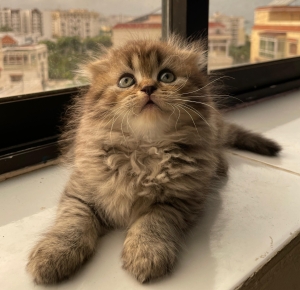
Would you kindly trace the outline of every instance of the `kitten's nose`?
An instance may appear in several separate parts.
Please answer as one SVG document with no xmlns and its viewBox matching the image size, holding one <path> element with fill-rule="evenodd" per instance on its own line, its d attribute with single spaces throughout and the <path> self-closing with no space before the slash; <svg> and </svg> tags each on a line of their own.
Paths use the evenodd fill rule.
<svg viewBox="0 0 300 290">
<path fill-rule="evenodd" d="M 154 86 L 146 86 L 142 88 L 141 91 L 145 92 L 149 97 L 157 88 Z"/>
</svg>

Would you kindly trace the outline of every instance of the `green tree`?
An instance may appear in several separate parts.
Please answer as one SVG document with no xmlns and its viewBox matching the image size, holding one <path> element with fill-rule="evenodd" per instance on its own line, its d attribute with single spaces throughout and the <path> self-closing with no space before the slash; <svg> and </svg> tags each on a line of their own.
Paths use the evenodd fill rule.
<svg viewBox="0 0 300 290">
<path fill-rule="evenodd" d="M 251 43 L 249 39 L 249 37 L 247 37 L 245 45 L 241 46 L 231 46 L 229 50 L 229 54 L 232 58 L 233 56 L 234 64 L 248 63 L 250 59 L 250 49 Z"/>
<path fill-rule="evenodd" d="M 82 43 L 79 37 L 62 37 L 57 40 L 57 49 L 63 54 L 69 54 L 78 53 L 82 52 Z"/>
<path fill-rule="evenodd" d="M 14 30 L 12 28 L 6 25 L 5 26 L 1 26 L 0 28 L 0 32 L 11 32 Z"/>
<path fill-rule="evenodd" d="M 96 51 L 100 49 L 98 48 L 102 46 L 108 47 L 112 46 L 111 36 L 102 35 L 101 36 L 91 37 L 86 38 L 83 42 L 84 45 L 87 50 Z"/>
<path fill-rule="evenodd" d="M 98 37 L 89 38 L 82 40 L 78 37 L 64 37 L 58 38 L 54 41 L 47 40 L 39 42 L 46 45 L 48 50 L 48 54 L 49 74 L 50 79 L 74 79 L 74 72 L 79 64 L 82 60 L 86 59 L 87 53 L 91 51 L 95 52 L 99 51 L 99 46 L 103 45 L 106 46 L 111 46 L 112 44 L 110 36 L 96 36 Z"/>
<path fill-rule="evenodd" d="M 45 44 L 47 46 L 48 52 L 52 52 L 56 50 L 56 42 L 49 40 L 43 40 L 45 41 L 41 41 L 40 44 Z"/>
<path fill-rule="evenodd" d="M 52 79 L 73 79 L 74 77 L 74 71 L 76 70 L 78 62 L 79 62 L 79 55 L 73 54 L 68 55 L 70 56 L 62 56 L 60 52 L 56 50 L 56 52 L 49 54 L 48 60 L 49 66 L 49 77 Z"/>
</svg>

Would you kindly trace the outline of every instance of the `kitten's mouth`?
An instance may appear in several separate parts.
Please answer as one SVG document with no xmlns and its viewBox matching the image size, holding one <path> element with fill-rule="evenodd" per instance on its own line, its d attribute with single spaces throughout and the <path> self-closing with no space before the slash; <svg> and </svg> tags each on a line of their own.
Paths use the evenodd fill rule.
<svg viewBox="0 0 300 290">
<path fill-rule="evenodd" d="M 147 108 L 158 107 L 159 109 L 159 107 L 154 101 L 149 98 L 149 99 L 145 104 L 142 109 L 142 110 Z"/>
<path fill-rule="evenodd" d="M 145 105 L 145 106 L 148 105 L 153 105 L 151 104 L 155 105 L 155 103 L 150 99 Z"/>
</svg>

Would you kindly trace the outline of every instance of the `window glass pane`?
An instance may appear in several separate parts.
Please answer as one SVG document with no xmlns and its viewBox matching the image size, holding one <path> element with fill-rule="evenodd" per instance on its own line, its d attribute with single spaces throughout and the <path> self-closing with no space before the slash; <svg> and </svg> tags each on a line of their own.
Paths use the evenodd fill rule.
<svg viewBox="0 0 300 290">
<path fill-rule="evenodd" d="M 208 66 L 209 70 L 229 67 L 247 64 L 253 64 L 278 59 L 300 56 L 300 0 L 229 0 L 225 1 L 221 0 L 210 0 L 209 37 L 209 58 Z M 220 38 L 225 42 L 220 44 Z"/>
<path fill-rule="evenodd" d="M 90 56 L 99 52 L 99 44 L 107 47 L 121 44 L 133 37 L 139 36 L 160 39 L 162 26 L 161 11 L 161 0 L 147 0 L 143 1 L 135 0 L 128 1 L 120 0 L 105 0 L 101 1 L 85 0 L 74 0 L 66 1 L 54 0 L 50 1 L 46 0 L 33 1 L 29 0 L 2 0 L 0 8 L 0 97 L 4 97 L 67 88 L 83 84 L 82 80 L 76 76 L 75 72 L 79 64 Z"/>
</svg>

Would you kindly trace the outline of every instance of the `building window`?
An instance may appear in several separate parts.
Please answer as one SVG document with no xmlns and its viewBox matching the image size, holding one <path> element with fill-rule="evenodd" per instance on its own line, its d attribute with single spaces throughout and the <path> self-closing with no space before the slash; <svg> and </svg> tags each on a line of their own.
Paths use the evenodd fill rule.
<svg viewBox="0 0 300 290">
<path fill-rule="evenodd" d="M 21 74 L 12 74 L 14 75 L 10 75 L 11 82 L 19 82 L 23 80 L 23 75 Z"/>
<path fill-rule="evenodd" d="M 289 46 L 289 54 L 292 55 L 297 55 L 297 53 L 298 47 L 296 43 L 290 43 Z"/>
<path fill-rule="evenodd" d="M 285 43 L 284 39 L 270 38 L 261 37 L 260 40 L 259 55 L 264 58 L 274 59 L 283 58 L 284 56 L 284 49 Z"/>
</svg>

